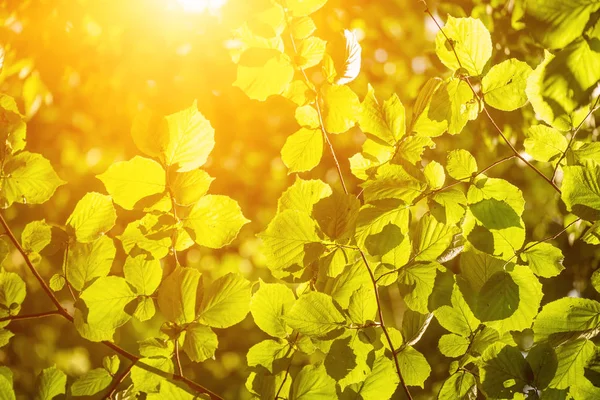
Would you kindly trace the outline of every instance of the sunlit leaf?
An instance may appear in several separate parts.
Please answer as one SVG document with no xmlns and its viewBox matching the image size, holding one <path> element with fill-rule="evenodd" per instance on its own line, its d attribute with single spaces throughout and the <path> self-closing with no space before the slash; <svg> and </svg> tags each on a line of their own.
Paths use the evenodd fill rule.
<svg viewBox="0 0 600 400">
<path fill-rule="evenodd" d="M 111 197 L 94 192 L 86 194 L 77 204 L 74 210 L 67 221 L 67 226 L 73 230 L 78 242 L 83 243 L 87 243 L 92 242 L 102 236 L 114 226 L 116 219 L 116 214 Z"/>
</svg>

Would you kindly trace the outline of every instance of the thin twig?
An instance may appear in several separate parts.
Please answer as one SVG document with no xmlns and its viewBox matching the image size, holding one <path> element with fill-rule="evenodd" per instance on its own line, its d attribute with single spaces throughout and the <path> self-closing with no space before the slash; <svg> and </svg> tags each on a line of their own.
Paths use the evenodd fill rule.
<svg viewBox="0 0 600 400">
<path fill-rule="evenodd" d="M 557 233 L 551 236 L 545 238 L 539 241 L 533 243 L 519 251 L 519 254 L 528 250 L 540 244 L 557 238 L 565 232 L 573 225 L 581 220 L 581 218 L 577 218 L 577 219 L 573 221 L 570 223 L 560 231 Z"/>
<path fill-rule="evenodd" d="M 127 377 L 130 374 L 131 370 L 136 363 L 138 361 L 134 361 L 130 363 L 130 364 L 123 372 L 115 377 L 112 384 L 107 391 L 107 394 L 105 398 L 110 399 L 112 399 L 113 396 L 118 388 L 118 387 Z"/>
<path fill-rule="evenodd" d="M 503 140 L 509 147 L 517 157 L 542 178 L 560 194 L 561 192 L 560 188 L 553 182 L 553 180 L 545 176 L 541 171 L 522 156 L 507 138 L 487 109 L 479 93 L 475 90 L 468 77 L 461 77 L 461 80 L 466 82 L 477 99 L 488 119 L 492 124 Z M 453 52 L 460 67 L 463 68 L 455 48 L 453 40 L 447 36 L 445 32 L 430 10 L 425 0 L 420 0 L 425 6 L 425 11 L 430 17 L 443 35 L 451 47 Z"/>
<path fill-rule="evenodd" d="M 174 347 L 174 351 L 178 372 L 181 376 L 184 376 L 180 358 L 179 351 L 179 338 L 175 339 Z"/>
<path fill-rule="evenodd" d="M 561 155 L 553 171 L 552 177 L 552 181 L 554 181 L 557 171 L 561 162 L 565 157 L 573 142 L 577 134 L 583 125 L 586 120 L 588 119 L 591 114 L 597 110 L 597 107 L 600 100 L 600 96 L 598 96 L 587 114 L 578 125 L 574 131 L 573 131 L 569 141 L 567 147 Z"/>
<path fill-rule="evenodd" d="M 275 400 L 279 398 L 280 393 L 289 375 L 289 372 L 292 365 L 294 355 L 296 353 L 292 346 L 296 343 L 300 333 L 296 333 L 296 334 L 292 342 L 291 344 L 290 342 L 290 347 L 286 353 L 283 358 L 284 358 L 288 357 L 291 352 L 291 356 L 287 367 L 285 373 L 284 377 L 277 391 L 275 396 Z"/>
<path fill-rule="evenodd" d="M 48 316 L 57 315 L 61 315 L 60 311 L 56 310 L 51 310 L 53 311 L 48 311 L 39 313 L 22 315 L 9 316 L 1 318 L 0 317 L 0 322 L 9 321 L 20 320 L 33 319 L 42 318 Z"/>
<path fill-rule="evenodd" d="M 361 249 L 358 249 L 364 263 L 367 269 L 374 288 L 375 296 L 377 305 L 377 309 L 380 325 L 390 348 L 400 382 L 409 400 L 412 400 L 412 397 L 408 388 L 403 378 L 397 356 L 395 352 L 393 343 L 386 327 L 384 321 L 381 302 L 378 290 L 377 282 L 364 253 Z"/>
<path fill-rule="evenodd" d="M 328 146 L 331 154 L 343 189 L 345 194 L 349 193 L 346 186 L 341 167 L 328 133 L 325 128 L 320 102 L 320 94 L 313 86 L 304 69 L 300 67 L 298 67 L 306 82 L 308 87 L 312 90 L 315 95 L 315 105 L 319 120 L 319 123 L 324 139 Z M 285 13 L 286 23 L 294 53 L 297 57 L 298 52 L 294 37 L 290 27 L 289 21 L 290 17 L 287 11 L 287 7 L 284 0 L 284 5 L 286 9 Z"/>
<path fill-rule="evenodd" d="M 147 370 L 160 376 L 184 383 L 193 391 L 209 395 L 213 400 L 224 400 L 219 396 L 201 385 L 186 378 L 180 374 L 169 374 L 140 361 L 140 357 L 133 354 L 113 343 L 108 341 L 102 341 L 101 343 L 132 362 Z M 0 222 L 6 234 L 17 249 L 24 259 L 26 264 L 46 293 L 48 297 L 57 308 L 56 313 L 60 315 L 72 323 L 74 323 L 74 317 L 67 312 L 61 305 L 58 299 L 41 276 L 36 270 L 24 249 L 14 235 L 3 216 L 0 213 Z"/>
</svg>

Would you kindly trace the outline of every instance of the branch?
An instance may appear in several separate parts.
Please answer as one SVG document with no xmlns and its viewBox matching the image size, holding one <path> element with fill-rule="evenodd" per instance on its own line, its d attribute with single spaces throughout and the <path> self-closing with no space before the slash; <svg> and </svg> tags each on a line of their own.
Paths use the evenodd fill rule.
<svg viewBox="0 0 600 400">
<path fill-rule="evenodd" d="M 554 235 L 545 238 L 539 241 L 533 243 L 528 246 L 517 252 L 517 255 L 531 249 L 532 248 L 540 244 L 557 238 L 565 232 L 573 225 L 581 220 L 581 218 L 578 218 L 570 223 L 560 231 Z"/>
<path fill-rule="evenodd" d="M 591 114 L 597 110 L 597 107 L 600 100 L 600 96 L 598 96 L 587 114 L 582 120 L 573 132 L 569 141 L 567 147 L 561 155 L 553 171 L 552 177 L 552 181 L 554 181 L 557 171 L 561 162 L 565 157 L 573 142 L 577 134 L 583 125 L 586 120 L 588 119 Z"/>
<path fill-rule="evenodd" d="M 313 88 L 312 82 L 311 82 L 303 68 L 298 68 L 303 76 L 308 86 L 316 96 L 315 101 L 316 110 L 319 118 L 319 123 L 324 139 L 328 145 L 331 154 L 343 189 L 346 195 L 348 192 L 341 168 L 334 149 L 332 143 L 326 130 L 324 124 L 321 107 L 320 106 L 320 96 L 317 90 Z M 285 8 L 285 16 L 287 29 L 289 32 L 291 42 L 295 55 L 298 56 L 298 53 L 296 43 L 290 28 L 289 19 L 289 15 L 287 9 L 286 1 L 284 0 L 283 4 Z"/>
<path fill-rule="evenodd" d="M 187 392 L 191 389 L 196 392 L 206 394 L 215 400 L 224 400 L 219 396 L 208 389 L 186 378 L 180 374 L 169 374 L 156 368 L 141 362 L 139 357 L 131 353 L 117 345 L 108 341 L 101 341 L 102 344 L 146 370 L 171 380 L 185 383 L 188 387 Z M 33 264 L 10 228 L 0 213 L 0 224 L 4 229 L 6 234 L 22 256 L 30 270 L 44 290 L 49 298 L 56 307 L 56 311 L 49 313 L 41 313 L 49 315 L 56 314 L 60 315 L 73 324 L 75 319 L 63 308 L 55 295 L 35 268 Z M 23 319 L 28 316 L 21 316 L 21 318 L 11 318 L 12 320 Z M 44 316 L 35 314 L 40 317 Z"/>
<path fill-rule="evenodd" d="M 53 315 L 61 315 L 60 311 L 56 310 L 55 310 L 44 312 L 40 313 L 23 315 L 8 316 L 6 317 L 0 318 L 0 322 L 18 320 L 35 319 Z"/>
<path fill-rule="evenodd" d="M 107 392 L 106 399 L 111 399 L 112 397 L 115 393 L 118 387 L 126 378 L 129 374 L 130 374 L 131 370 L 136 363 L 138 361 L 133 361 L 135 362 L 131 362 L 129 366 L 120 374 L 116 376 L 112 384 L 109 388 Z"/>
<path fill-rule="evenodd" d="M 23 248 L 20 243 L 14 235 L 3 216 L 0 213 L 0 223 L 9 239 L 17 249 L 24 259 L 26 264 L 41 286 L 57 309 L 58 313 L 71 321 L 73 320 L 72 316 L 64 309 L 55 295 L 38 272 L 28 256 L 27 252 Z"/>
<path fill-rule="evenodd" d="M 175 338 L 174 349 L 175 357 L 178 370 L 178 373 L 182 376 L 184 376 L 180 358 L 179 353 L 179 338 L 177 338 L 176 340 Z"/>
<path fill-rule="evenodd" d="M 277 400 L 282 389 L 289 375 L 289 373 L 293 360 L 295 353 L 293 346 L 296 343 L 300 333 L 296 333 L 292 343 L 291 342 L 290 347 L 286 353 L 283 358 L 286 358 L 291 352 L 292 354 L 290 360 L 285 372 L 284 378 L 281 383 L 277 391 L 274 399 Z"/>
<path fill-rule="evenodd" d="M 378 290 L 377 282 L 364 253 L 361 249 L 358 249 L 365 265 L 367 269 L 374 288 L 377 306 L 377 310 L 380 324 L 387 341 L 390 348 L 400 382 L 409 400 L 413 399 L 407 386 L 402 376 L 399 363 L 394 348 L 391 338 L 385 325 L 382 310 L 381 302 Z"/>
<path fill-rule="evenodd" d="M 462 77 L 461 79 L 466 82 L 477 99 L 487 117 L 503 140 L 518 158 L 541 177 L 550 185 L 552 186 L 554 190 L 561 194 L 560 188 L 554 184 L 553 180 L 547 177 L 537 168 L 522 156 L 510 142 L 506 137 L 483 103 L 483 99 L 475 90 L 468 77 Z M 460 67 L 463 68 L 455 48 L 454 43 L 447 35 L 439 23 L 431 12 L 425 0 L 420 0 L 425 6 L 425 11 L 430 17 L 446 39 L 450 46 Z"/>
</svg>

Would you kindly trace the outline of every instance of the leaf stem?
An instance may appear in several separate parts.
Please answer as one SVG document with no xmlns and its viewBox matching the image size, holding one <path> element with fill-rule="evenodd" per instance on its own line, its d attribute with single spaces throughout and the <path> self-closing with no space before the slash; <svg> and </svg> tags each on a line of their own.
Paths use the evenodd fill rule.
<svg viewBox="0 0 600 400">
<path fill-rule="evenodd" d="M 545 180 L 548 184 L 552 186 L 554 190 L 561 194 L 561 189 L 552 181 L 554 180 L 545 176 L 541 171 L 522 156 L 510 142 L 504 134 L 502 130 L 498 125 L 485 106 L 481 97 L 470 82 L 469 77 L 461 77 L 461 80 L 466 82 L 477 99 L 488 119 L 503 140 L 509 147 L 517 157 L 536 173 Z M 447 35 L 428 7 L 426 0 L 420 0 L 425 6 L 425 11 L 430 17 L 443 35 L 451 47 L 455 57 L 460 67 L 463 68 L 455 48 L 454 43 Z"/>
<path fill-rule="evenodd" d="M 598 109 L 598 104 L 600 100 L 600 96 L 598 96 L 587 114 L 578 125 L 574 131 L 573 131 L 569 141 L 567 147 L 561 155 L 553 171 L 552 177 L 552 181 L 554 181 L 556 174 L 561 162 L 565 157 L 573 142 L 577 134 L 583 125 L 586 120 Z"/>
<path fill-rule="evenodd" d="M 182 376 L 184 376 L 180 358 L 179 353 L 179 338 L 177 338 L 176 340 L 175 338 L 174 349 L 175 357 L 178 370 L 178 373 Z"/>
<path fill-rule="evenodd" d="M 289 373 L 293 360 L 293 358 L 296 352 L 293 348 L 293 346 L 297 341 L 300 333 L 296 333 L 296 334 L 292 342 L 291 344 L 290 342 L 290 347 L 286 353 L 283 358 L 285 358 L 291 353 L 290 361 L 289 362 L 285 372 L 284 378 L 282 382 L 277 391 L 274 399 L 277 400 L 279 397 L 281 391 L 289 375 Z"/>
<path fill-rule="evenodd" d="M 364 263 L 368 271 L 374 289 L 377 306 L 377 309 L 380 325 L 390 348 L 400 382 L 409 400 L 413 399 L 407 386 L 403 378 L 400 367 L 398 359 L 396 354 L 394 348 L 391 338 L 385 325 L 384 320 L 382 309 L 381 302 L 378 290 L 377 282 L 364 253 L 361 249 L 358 249 Z"/>
<path fill-rule="evenodd" d="M 48 311 L 39 313 L 22 315 L 9 316 L 1 318 L 0 317 L 0 322 L 9 321 L 20 320 L 35 319 L 53 315 L 61 315 L 60 311 L 56 310 L 51 310 L 53 311 Z"/>
<path fill-rule="evenodd" d="M 107 392 L 106 399 L 112 399 L 113 396 L 118 388 L 118 387 L 127 377 L 130 373 L 132 368 L 136 364 L 137 360 L 136 361 L 132 361 L 128 367 L 120 374 L 116 376 L 112 383 Z"/>
<path fill-rule="evenodd" d="M 312 90 L 315 95 L 315 106 L 319 119 L 319 123 L 324 139 L 328 146 L 331 154 L 343 189 L 345 194 L 349 193 L 346 186 L 341 167 L 328 133 L 325 128 L 320 102 L 320 96 L 318 91 L 313 86 L 304 69 L 300 67 L 298 67 L 306 82 L 308 87 Z M 290 38 L 293 49 L 295 55 L 298 56 L 298 52 L 294 37 L 291 31 L 289 20 L 290 18 L 287 9 L 286 1 L 284 0 L 283 4 L 285 8 L 285 13 L 286 25 Z"/>
</svg>

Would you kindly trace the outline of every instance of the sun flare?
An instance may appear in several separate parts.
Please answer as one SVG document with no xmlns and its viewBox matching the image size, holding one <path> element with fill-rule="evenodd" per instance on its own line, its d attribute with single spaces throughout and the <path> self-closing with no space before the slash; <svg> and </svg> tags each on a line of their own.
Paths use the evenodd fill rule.
<svg viewBox="0 0 600 400">
<path fill-rule="evenodd" d="M 226 4 L 227 0 L 177 0 L 177 1 L 184 11 L 190 13 L 199 13 L 208 12 L 212 13 L 217 11 Z"/>
</svg>

